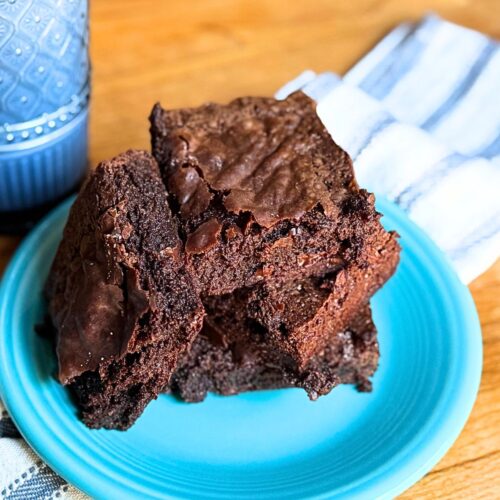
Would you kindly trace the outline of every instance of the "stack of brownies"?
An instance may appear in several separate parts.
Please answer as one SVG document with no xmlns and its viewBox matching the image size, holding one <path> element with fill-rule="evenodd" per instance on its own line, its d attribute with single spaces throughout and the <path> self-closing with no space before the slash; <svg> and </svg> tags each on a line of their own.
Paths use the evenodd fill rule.
<svg viewBox="0 0 500 500">
<path fill-rule="evenodd" d="M 142 151 L 128 151 L 111 160 L 100 164 L 87 180 L 73 206 L 46 286 L 51 320 L 55 327 L 60 381 L 73 389 L 87 426 L 125 429 L 134 423 L 149 402 L 163 392 L 172 392 L 187 401 L 202 401 L 208 392 L 228 395 L 250 390 L 301 386 L 313 400 L 342 383 L 351 383 L 366 391 L 371 387 L 368 379 L 377 368 L 379 353 L 368 300 L 394 272 L 400 254 L 395 234 L 383 230 L 371 195 L 357 186 L 349 156 L 336 145 L 316 115 L 314 102 L 300 92 L 280 101 L 269 98 L 240 98 L 226 105 L 207 104 L 198 108 L 167 111 L 156 105 L 151 115 L 152 155 Z"/>
</svg>

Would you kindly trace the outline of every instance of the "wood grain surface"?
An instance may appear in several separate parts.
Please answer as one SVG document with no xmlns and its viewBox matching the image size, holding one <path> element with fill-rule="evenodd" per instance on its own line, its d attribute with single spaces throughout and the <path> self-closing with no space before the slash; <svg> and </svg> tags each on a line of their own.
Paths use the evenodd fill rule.
<svg viewBox="0 0 500 500">
<path fill-rule="evenodd" d="M 428 0 L 360 0 L 317 1 L 311 0 L 267 1 L 257 0 L 170 1 L 154 0 L 92 0 L 91 5 L 91 46 L 92 68 L 91 142 L 90 155 L 92 164 L 131 147 L 149 148 L 147 116 L 155 100 L 168 107 L 196 105 L 208 100 L 223 102 L 241 95 L 272 95 L 276 89 L 306 68 L 344 72 L 382 36 L 399 22 L 418 18 L 432 10 L 446 18 L 500 38 L 500 1 Z M 482 322 L 484 345 L 484 367 L 480 393 L 471 416 L 462 434 L 447 455 L 429 474 L 404 494 L 402 498 L 444 499 L 451 498 L 500 498 L 500 261 L 470 286 Z M 19 242 L 17 238 L 0 236 L 0 273 Z"/>
</svg>

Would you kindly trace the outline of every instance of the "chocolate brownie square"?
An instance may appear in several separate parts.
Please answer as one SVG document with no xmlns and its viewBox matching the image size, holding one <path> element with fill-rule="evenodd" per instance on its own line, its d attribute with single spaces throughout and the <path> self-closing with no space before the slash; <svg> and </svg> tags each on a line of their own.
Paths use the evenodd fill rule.
<svg viewBox="0 0 500 500">
<path fill-rule="evenodd" d="M 156 162 L 149 153 L 138 151 L 129 151 L 100 164 L 86 182 L 72 208 L 51 270 L 46 288 L 51 319 L 55 328 L 60 381 L 72 388 L 82 410 L 84 422 L 89 426 L 124 429 L 130 426 L 142 412 L 146 404 L 160 393 L 177 367 L 179 357 L 186 351 L 201 328 L 204 310 L 191 277 L 183 265 L 182 250 L 176 223 L 170 212 L 166 193 Z"/>
<path fill-rule="evenodd" d="M 159 163 L 165 183 L 171 195 L 171 206 L 179 221 L 179 228 L 185 243 L 187 265 L 196 279 L 198 288 L 203 296 L 226 294 L 243 287 L 249 287 L 265 281 L 273 283 L 287 281 L 344 268 L 388 267 L 389 252 L 398 252 L 394 235 L 389 235 L 382 227 L 371 196 L 357 185 L 349 155 L 336 145 L 317 116 L 314 102 L 300 91 L 281 101 L 270 98 L 247 97 L 234 100 L 227 105 L 208 104 L 192 109 L 167 110 L 156 104 L 150 117 L 153 153 Z M 374 269 L 373 276 L 387 275 Z"/>
</svg>

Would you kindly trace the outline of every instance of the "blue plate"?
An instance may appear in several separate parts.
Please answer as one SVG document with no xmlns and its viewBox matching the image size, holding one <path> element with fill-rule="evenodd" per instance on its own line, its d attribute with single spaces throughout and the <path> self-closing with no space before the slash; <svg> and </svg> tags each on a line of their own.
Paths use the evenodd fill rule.
<svg viewBox="0 0 500 500">
<path fill-rule="evenodd" d="M 441 253 L 394 205 L 381 201 L 378 205 L 387 227 L 399 231 L 403 252 L 397 273 L 372 301 L 381 347 L 381 361 L 371 394 L 357 393 L 351 386 L 340 387 L 316 402 L 310 402 L 303 391 L 294 389 L 251 393 L 229 397 L 211 396 L 201 404 L 183 404 L 166 395 L 151 404 L 133 428 L 126 432 L 87 429 L 77 418 L 77 411 L 66 390 L 54 380 L 55 360 L 48 342 L 38 337 L 33 328 L 45 312 L 41 291 L 72 200 L 67 201 L 42 222 L 20 246 L 5 275 L 0 293 L 0 394 L 23 436 L 43 459 L 65 479 L 93 497 L 124 498 L 295 498 L 300 497 L 357 498 L 394 497 L 414 483 L 436 464 L 458 436 L 472 408 L 480 380 L 482 353 L 480 328 L 474 304 L 466 287 L 461 284 Z"/>
</svg>

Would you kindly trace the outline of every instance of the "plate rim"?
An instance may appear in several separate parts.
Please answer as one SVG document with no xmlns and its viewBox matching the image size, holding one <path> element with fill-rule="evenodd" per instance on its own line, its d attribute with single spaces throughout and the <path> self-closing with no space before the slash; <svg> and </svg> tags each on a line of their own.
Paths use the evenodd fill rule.
<svg viewBox="0 0 500 500">
<path fill-rule="evenodd" d="M 468 387 L 464 389 L 455 397 L 453 415 L 448 414 L 447 419 L 432 434 L 431 439 L 427 439 L 421 449 L 381 475 L 375 475 L 366 481 L 358 484 L 348 491 L 349 497 L 363 498 L 375 495 L 379 498 L 391 498 L 403 492 L 419 480 L 436 465 L 451 447 L 460 434 L 470 415 L 479 391 L 482 369 L 482 338 L 480 324 L 475 304 L 469 290 L 459 279 L 447 258 L 430 238 L 396 205 L 382 197 L 377 197 L 377 210 L 400 221 L 412 231 L 426 248 L 438 260 L 440 270 L 460 301 L 457 307 L 462 306 L 466 312 L 468 338 L 466 376 Z M 38 242 L 49 232 L 56 221 L 68 211 L 76 196 L 72 196 L 50 211 L 32 230 L 20 244 L 6 268 L 0 284 L 0 395 L 13 421 L 23 437 L 33 450 L 57 473 L 67 481 L 93 497 L 100 497 L 103 491 L 109 492 L 113 478 L 86 473 L 85 467 L 76 458 L 69 460 L 64 450 L 45 442 L 43 438 L 43 421 L 24 413 L 27 405 L 22 403 L 22 399 L 15 396 L 8 381 L 11 377 L 8 371 L 7 355 L 2 338 L 9 302 L 8 293 L 20 265 L 32 248 Z M 116 494 L 125 495 L 131 492 L 115 483 L 114 488 Z M 324 498 L 330 497 L 331 493 L 325 492 L 313 497 Z M 161 498 L 176 498 L 162 492 Z M 403 472 L 414 467 L 409 474 Z M 415 468 L 416 461 L 421 463 Z"/>
</svg>

